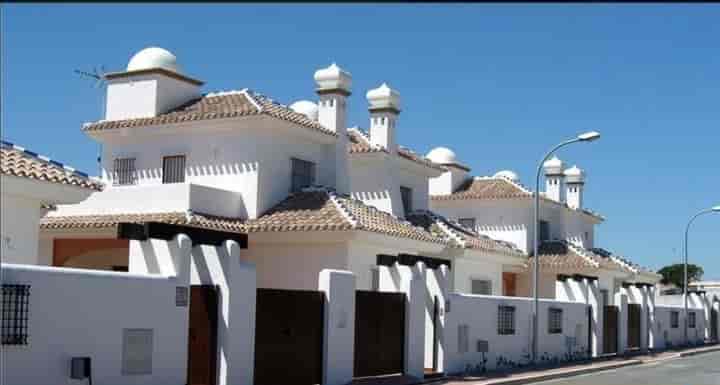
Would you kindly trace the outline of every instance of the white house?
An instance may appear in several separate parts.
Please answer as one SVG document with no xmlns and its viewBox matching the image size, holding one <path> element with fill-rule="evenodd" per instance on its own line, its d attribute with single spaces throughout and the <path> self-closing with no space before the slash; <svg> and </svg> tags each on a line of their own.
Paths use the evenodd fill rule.
<svg viewBox="0 0 720 385">
<path fill-rule="evenodd" d="M 585 173 L 576 166 L 566 169 L 560 159 L 555 157 L 544 164 L 546 187 L 541 197 L 539 238 L 541 242 L 540 253 L 541 272 L 540 295 L 547 298 L 555 298 L 555 283 L 557 275 L 572 275 L 577 274 L 596 277 L 600 280 L 600 288 L 609 304 L 623 282 L 656 283 L 660 276 L 594 245 L 595 226 L 605 221 L 602 216 L 584 207 Z M 470 169 L 459 162 L 454 152 L 446 148 L 436 148 L 427 155 L 436 163 L 442 164 L 447 168 L 446 172 L 430 181 L 430 203 L 431 209 L 457 221 L 478 232 L 513 244 L 532 257 L 533 227 L 533 192 L 521 184 L 516 173 L 506 170 L 489 177 L 470 176 Z M 518 276 L 518 293 L 530 297 L 532 284 L 530 269 L 532 262 L 531 257 L 524 272 Z"/>
<path fill-rule="evenodd" d="M 2 199 L 1 222 L 1 231 L 2 263 L 48 264 L 36 259 L 38 254 L 39 224 L 40 218 L 56 204 L 68 204 L 77 203 L 87 198 L 91 193 L 102 189 L 102 184 L 90 178 L 85 174 L 63 164 L 3 140 L 0 144 L 0 195 Z"/>
</svg>

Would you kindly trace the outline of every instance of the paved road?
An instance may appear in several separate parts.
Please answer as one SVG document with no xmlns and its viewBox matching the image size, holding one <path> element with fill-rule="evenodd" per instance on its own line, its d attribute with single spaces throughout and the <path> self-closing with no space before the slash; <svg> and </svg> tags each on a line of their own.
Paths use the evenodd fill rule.
<svg viewBox="0 0 720 385">
<path fill-rule="evenodd" d="M 720 352 L 706 354 L 629 367 L 619 369 L 606 372 L 601 372 L 579 376 L 571 378 L 553 380 L 535 383 L 539 385 L 657 385 L 720 385 Z"/>
</svg>

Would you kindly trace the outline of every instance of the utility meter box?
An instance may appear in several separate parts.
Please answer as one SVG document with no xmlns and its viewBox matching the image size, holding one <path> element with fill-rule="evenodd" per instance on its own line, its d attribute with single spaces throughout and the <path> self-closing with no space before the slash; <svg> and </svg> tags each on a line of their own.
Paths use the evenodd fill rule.
<svg viewBox="0 0 720 385">
<path fill-rule="evenodd" d="M 90 377 L 91 369 L 91 357 L 71 357 L 70 379 L 84 379 Z"/>
</svg>

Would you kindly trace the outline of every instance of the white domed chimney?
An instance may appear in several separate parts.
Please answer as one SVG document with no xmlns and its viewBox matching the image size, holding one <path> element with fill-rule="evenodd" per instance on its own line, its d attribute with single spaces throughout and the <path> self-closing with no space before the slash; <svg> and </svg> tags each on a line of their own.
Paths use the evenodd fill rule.
<svg viewBox="0 0 720 385">
<path fill-rule="evenodd" d="M 317 86 L 316 91 L 319 97 L 317 112 L 318 122 L 326 128 L 338 134 L 334 150 L 328 153 L 325 170 L 326 177 L 324 184 L 335 187 L 339 193 L 349 193 L 348 158 L 348 144 L 346 118 L 347 112 L 347 98 L 351 93 L 351 74 L 333 63 L 329 67 L 320 69 L 315 72 L 314 77 Z"/>
<path fill-rule="evenodd" d="M 380 87 L 371 90 L 367 92 L 366 97 L 369 103 L 370 119 L 370 139 L 371 143 L 382 147 L 393 153 L 397 152 L 396 131 L 395 133 L 398 116 L 400 112 L 400 96 L 398 92 L 392 89 L 384 82 Z"/>
<path fill-rule="evenodd" d="M 555 155 L 552 159 L 548 160 L 543 164 L 546 180 L 546 197 L 558 202 L 565 202 L 565 178 L 563 170 L 564 163 L 558 158 Z"/>
<path fill-rule="evenodd" d="M 445 166 L 447 170 L 441 175 L 437 177 L 429 179 L 429 195 L 448 195 L 455 191 L 461 184 L 467 180 L 470 168 L 462 164 L 458 161 L 455 153 L 451 150 L 445 147 L 438 147 L 431 150 L 425 157 L 435 163 Z"/>
<path fill-rule="evenodd" d="M 164 49 L 156 47 L 149 47 L 138 52 L 130 59 L 125 72 L 110 73 L 105 75 L 108 82 L 105 120 L 118 120 L 154 117 L 167 112 L 193 99 L 200 97 L 202 82 L 182 74 L 180 67 L 175 56 L 170 52 Z"/>
<path fill-rule="evenodd" d="M 583 192 L 585 180 L 585 172 L 575 165 L 564 172 L 566 178 L 567 192 L 567 205 L 574 209 L 581 209 L 583 206 Z"/>
</svg>

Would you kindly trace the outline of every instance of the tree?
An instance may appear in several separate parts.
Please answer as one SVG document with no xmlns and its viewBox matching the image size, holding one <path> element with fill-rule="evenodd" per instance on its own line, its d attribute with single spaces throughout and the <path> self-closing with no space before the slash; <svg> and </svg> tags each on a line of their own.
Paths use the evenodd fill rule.
<svg viewBox="0 0 720 385">
<path fill-rule="evenodd" d="M 684 264 L 673 264 L 662 268 L 657 272 L 663 277 L 661 281 L 662 284 L 673 284 L 681 288 L 684 286 Z M 688 264 L 688 283 L 701 280 L 704 272 L 701 266 L 693 264 Z"/>
</svg>

